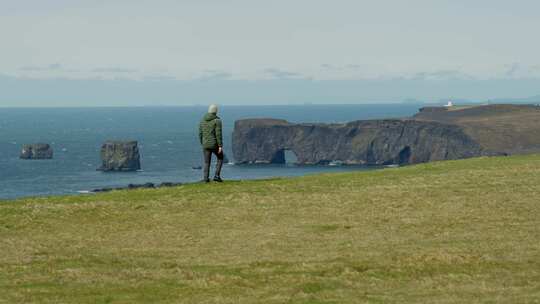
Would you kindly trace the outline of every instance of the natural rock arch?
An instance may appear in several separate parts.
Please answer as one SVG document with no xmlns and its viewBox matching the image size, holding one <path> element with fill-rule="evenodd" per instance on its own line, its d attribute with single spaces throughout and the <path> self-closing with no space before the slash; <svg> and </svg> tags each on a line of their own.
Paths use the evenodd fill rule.
<svg viewBox="0 0 540 304">
<path fill-rule="evenodd" d="M 283 148 L 275 151 L 274 155 L 271 160 L 270 163 L 277 164 L 296 164 L 298 161 L 298 156 L 296 152 L 292 149 L 287 148 Z"/>
<path fill-rule="evenodd" d="M 479 144 L 470 138 L 459 126 L 444 124 L 436 122 L 423 122 L 412 120 L 381 120 L 359 121 L 343 124 L 292 124 L 282 120 L 263 119 L 237 120 L 233 134 L 233 150 L 235 162 L 243 164 L 256 163 L 276 163 L 283 164 L 285 160 L 284 150 L 293 150 L 297 157 L 298 164 L 327 164 L 333 160 L 345 164 L 387 165 L 392 164 L 408 164 L 439 160 L 464 158 L 482 155 L 482 149 Z"/>
<path fill-rule="evenodd" d="M 411 159 L 412 153 L 411 148 L 408 146 L 407 146 L 401 150 L 399 154 L 398 164 L 409 164 Z"/>
</svg>

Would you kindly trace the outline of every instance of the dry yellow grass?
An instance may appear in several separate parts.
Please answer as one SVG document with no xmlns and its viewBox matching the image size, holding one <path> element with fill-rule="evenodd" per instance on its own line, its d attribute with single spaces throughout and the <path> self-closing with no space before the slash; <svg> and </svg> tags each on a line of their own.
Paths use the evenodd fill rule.
<svg viewBox="0 0 540 304">
<path fill-rule="evenodd" d="M 203 185 L 188 185 L 169 189 L 120 191 L 91 196 L 37 198 L 0 202 L 0 303 L 351 303 L 475 303 L 540 303 L 540 155 L 503 158 L 486 158 L 436 163 L 377 171 L 321 175 L 299 178 Z"/>
</svg>

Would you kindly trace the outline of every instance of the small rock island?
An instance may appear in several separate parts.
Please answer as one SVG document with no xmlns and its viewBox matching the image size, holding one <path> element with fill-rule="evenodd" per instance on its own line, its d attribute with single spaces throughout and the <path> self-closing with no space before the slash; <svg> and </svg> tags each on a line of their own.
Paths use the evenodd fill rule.
<svg viewBox="0 0 540 304">
<path fill-rule="evenodd" d="M 52 159 L 53 157 L 53 151 L 52 147 L 48 144 L 42 143 L 37 143 L 35 144 L 27 144 L 23 145 L 21 151 L 20 155 L 20 159 L 24 159 L 28 160 L 33 159 Z"/>
<path fill-rule="evenodd" d="M 246 119 L 236 121 L 233 134 L 233 152 L 236 163 L 243 164 L 264 163 L 285 164 L 285 150 L 293 151 L 297 158 L 297 163 L 302 165 L 340 163 L 347 165 L 399 165 L 421 163 L 433 161 L 461 159 L 482 156 L 519 154 L 540 152 L 540 106 L 520 105 L 486 105 L 484 106 L 448 107 L 426 107 L 413 117 L 398 119 L 363 120 L 340 124 L 296 124 L 274 119 Z"/>
<path fill-rule="evenodd" d="M 100 168 L 97 169 L 100 171 L 136 171 L 141 169 L 140 160 L 140 156 L 137 141 L 107 141 L 102 145 L 100 154 L 101 156 L 102 164 Z"/>
</svg>

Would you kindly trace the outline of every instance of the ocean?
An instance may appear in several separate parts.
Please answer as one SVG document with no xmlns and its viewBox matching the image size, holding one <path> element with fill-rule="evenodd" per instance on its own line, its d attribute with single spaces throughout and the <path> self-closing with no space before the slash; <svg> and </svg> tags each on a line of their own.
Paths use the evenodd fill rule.
<svg viewBox="0 0 540 304">
<path fill-rule="evenodd" d="M 192 168 L 202 165 L 202 157 L 197 135 L 198 122 L 206 111 L 206 107 L 199 106 L 183 107 L 66 108 L 0 108 L 0 199 L 63 194 L 74 194 L 98 188 L 126 186 L 130 184 L 173 182 L 194 182 L 200 180 L 202 172 Z M 306 175 L 322 172 L 333 172 L 369 169 L 361 166 L 296 166 L 291 163 L 280 165 L 234 165 L 231 144 L 231 137 L 235 120 L 246 118 L 274 118 L 285 119 L 291 122 L 316 122 L 333 123 L 364 119 L 392 118 L 410 116 L 418 111 L 419 105 L 403 104 L 386 104 L 382 105 L 316 105 L 282 106 L 222 106 L 219 115 L 223 119 L 225 151 L 231 163 L 224 165 L 222 175 L 225 180 L 252 179 Z M 100 165 L 99 151 L 102 143 L 110 139 L 138 141 L 141 158 L 142 172 L 101 172 L 96 170 Z M 54 160 L 22 160 L 18 158 L 23 143 L 50 143 L 54 151 Z"/>
</svg>

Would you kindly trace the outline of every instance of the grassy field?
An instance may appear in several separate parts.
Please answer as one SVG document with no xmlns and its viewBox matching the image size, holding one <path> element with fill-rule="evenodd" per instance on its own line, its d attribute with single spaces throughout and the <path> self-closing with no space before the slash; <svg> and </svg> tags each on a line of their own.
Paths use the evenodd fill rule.
<svg viewBox="0 0 540 304">
<path fill-rule="evenodd" d="M 122 191 L 86 196 L 37 198 L 0 202 L 0 303 L 365 303 L 540 303 L 540 155 L 502 158 L 485 158 L 435 163 L 376 171 L 319 175 L 300 178 L 190 185 L 167 189 Z"/>
</svg>

